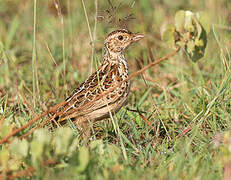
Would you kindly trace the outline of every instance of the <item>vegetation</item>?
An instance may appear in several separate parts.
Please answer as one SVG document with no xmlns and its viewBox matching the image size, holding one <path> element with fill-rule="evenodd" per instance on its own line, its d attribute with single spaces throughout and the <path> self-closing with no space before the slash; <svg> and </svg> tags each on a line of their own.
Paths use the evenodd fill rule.
<svg viewBox="0 0 231 180">
<path fill-rule="evenodd" d="M 227 0 L 190 1 L 182 0 L 175 1 L 169 0 L 115 1 L 70 1 L 42 0 L 38 1 L 14 0 L 0 0 L 0 139 L 10 134 L 13 130 L 23 126 L 29 121 L 49 108 L 63 101 L 71 91 L 99 66 L 102 55 L 102 48 L 105 36 L 113 30 L 120 28 L 127 28 L 133 32 L 139 32 L 146 35 L 145 39 L 129 49 L 127 55 L 131 74 L 136 72 L 143 67 L 162 57 L 171 53 L 180 47 L 180 51 L 169 59 L 133 78 L 131 91 L 127 105 L 123 108 L 112 118 L 90 125 L 91 135 L 83 137 L 79 130 L 70 122 L 68 127 L 60 127 L 52 133 L 46 128 L 37 129 L 33 134 L 25 138 L 18 138 L 40 124 L 42 119 L 18 133 L 0 146 L 0 178 L 37 179 L 138 179 L 231 179 L 231 157 L 230 152 L 231 136 L 229 131 L 231 124 L 231 57 L 230 53 L 231 45 L 230 41 L 231 37 L 231 2 Z M 202 18 L 192 19 L 190 28 L 184 27 L 185 17 L 183 10 L 190 10 L 186 13 L 200 12 Z M 185 36 L 176 36 L 175 31 Z M 192 36 L 187 36 L 190 30 Z"/>
</svg>

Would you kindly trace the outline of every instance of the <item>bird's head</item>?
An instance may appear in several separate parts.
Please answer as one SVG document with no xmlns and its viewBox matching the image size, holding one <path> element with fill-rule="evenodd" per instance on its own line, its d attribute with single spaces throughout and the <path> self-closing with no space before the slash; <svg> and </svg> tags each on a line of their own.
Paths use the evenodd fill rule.
<svg viewBox="0 0 231 180">
<path fill-rule="evenodd" d="M 119 54 L 123 52 L 133 43 L 138 41 L 144 37 L 144 35 L 133 33 L 125 29 L 120 29 L 112 32 L 106 37 L 105 44 L 106 49 L 111 53 Z"/>
</svg>

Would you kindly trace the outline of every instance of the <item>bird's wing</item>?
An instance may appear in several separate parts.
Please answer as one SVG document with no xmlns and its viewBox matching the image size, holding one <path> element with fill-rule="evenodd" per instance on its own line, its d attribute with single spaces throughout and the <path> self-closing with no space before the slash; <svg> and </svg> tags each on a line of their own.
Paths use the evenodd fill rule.
<svg viewBox="0 0 231 180">
<path fill-rule="evenodd" d="M 77 118 L 101 108 L 104 106 L 109 104 L 115 102 L 118 97 L 117 96 L 117 90 L 111 92 L 105 97 L 100 96 L 107 91 L 117 83 L 121 81 L 121 77 L 119 76 L 118 67 L 115 66 L 117 65 L 108 65 L 106 66 L 102 66 L 99 70 L 95 72 L 90 76 L 73 92 L 71 96 L 66 99 L 67 104 L 60 109 L 59 111 L 63 111 L 62 112 L 59 116 L 57 121 L 62 124 L 61 122 L 69 118 Z"/>
</svg>

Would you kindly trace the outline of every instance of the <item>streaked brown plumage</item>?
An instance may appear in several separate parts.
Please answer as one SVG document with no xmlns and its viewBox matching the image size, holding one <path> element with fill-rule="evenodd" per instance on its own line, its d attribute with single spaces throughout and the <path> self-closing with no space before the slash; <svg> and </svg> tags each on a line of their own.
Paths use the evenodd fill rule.
<svg viewBox="0 0 231 180">
<path fill-rule="evenodd" d="M 80 125 L 85 122 L 92 121 L 100 120 L 109 117 L 110 112 L 113 113 L 117 112 L 124 104 L 126 102 L 130 88 L 130 82 L 128 81 L 123 83 L 114 90 L 105 96 L 101 97 L 102 93 L 106 92 L 119 83 L 128 77 L 128 65 L 124 53 L 128 46 L 134 42 L 136 42 L 144 37 L 143 35 L 131 33 L 130 31 L 124 29 L 120 29 L 112 32 L 106 37 L 104 45 L 104 54 L 102 63 L 98 70 L 90 76 L 74 91 L 70 97 L 66 99 L 67 104 L 58 110 L 56 114 L 60 114 L 55 117 L 55 123 L 61 124 L 61 125 L 65 124 L 67 119 L 69 118 L 76 124 Z"/>
</svg>

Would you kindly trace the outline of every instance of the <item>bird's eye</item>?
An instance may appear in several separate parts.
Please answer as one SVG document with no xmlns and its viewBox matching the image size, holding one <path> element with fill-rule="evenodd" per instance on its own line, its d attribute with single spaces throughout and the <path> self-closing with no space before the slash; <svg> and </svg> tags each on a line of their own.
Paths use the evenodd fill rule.
<svg viewBox="0 0 231 180">
<path fill-rule="evenodd" d="M 121 35 L 119 35 L 118 38 L 120 41 L 123 40 L 123 36 Z"/>
</svg>

